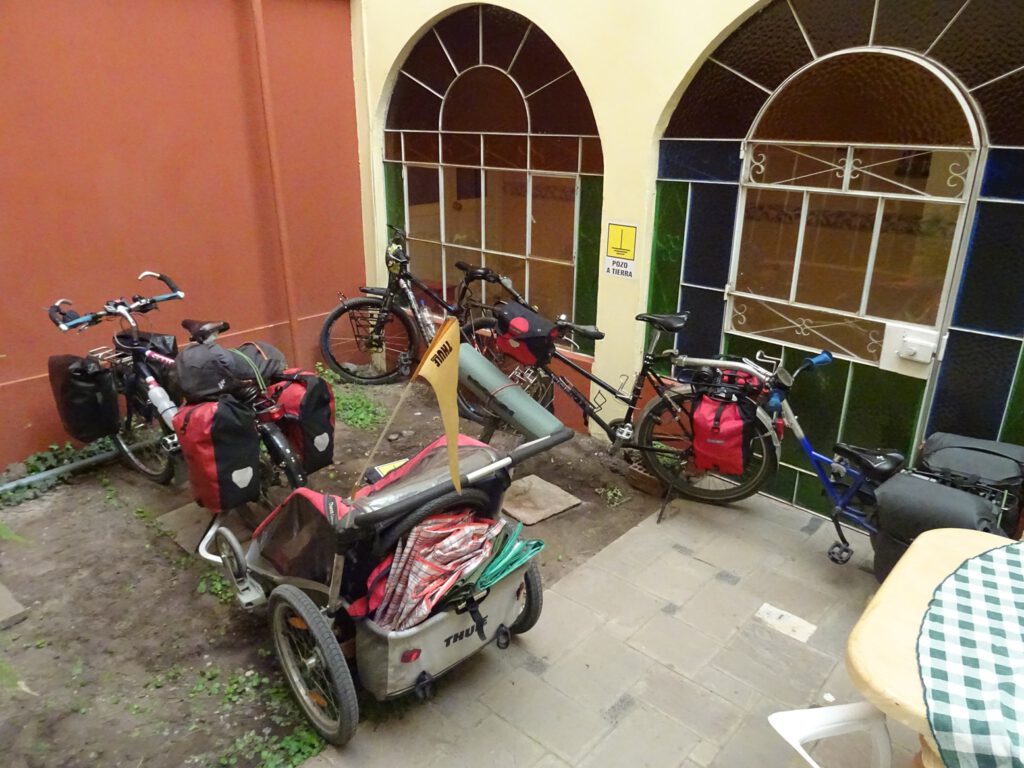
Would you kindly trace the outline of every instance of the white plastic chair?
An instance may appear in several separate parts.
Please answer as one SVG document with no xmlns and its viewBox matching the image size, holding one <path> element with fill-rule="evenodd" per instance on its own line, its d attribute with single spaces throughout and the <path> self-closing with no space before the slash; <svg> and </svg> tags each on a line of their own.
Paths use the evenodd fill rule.
<svg viewBox="0 0 1024 768">
<path fill-rule="evenodd" d="M 811 767 L 822 768 L 803 748 L 804 743 L 852 732 L 865 731 L 871 736 L 875 758 L 873 762 L 874 768 L 891 768 L 891 744 L 884 714 L 866 701 L 850 704 L 777 712 L 770 715 L 768 719 L 772 726 Z"/>
</svg>

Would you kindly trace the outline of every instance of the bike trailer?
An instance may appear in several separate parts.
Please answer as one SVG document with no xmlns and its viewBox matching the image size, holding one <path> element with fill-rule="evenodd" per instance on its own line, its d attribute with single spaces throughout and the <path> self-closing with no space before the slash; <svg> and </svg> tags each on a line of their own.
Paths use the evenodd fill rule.
<svg viewBox="0 0 1024 768">
<path fill-rule="evenodd" d="M 1007 496 L 1002 529 L 1011 534 L 1017 533 L 1024 478 L 1024 447 L 1012 444 L 939 432 L 930 436 L 923 445 L 919 462 L 919 469 L 936 475 L 952 486 L 974 492 L 979 488 L 1004 492 Z"/>
<path fill-rule="evenodd" d="M 194 497 L 199 504 L 215 512 L 258 500 L 260 493 L 259 463 L 260 459 L 260 444 L 254 409 L 225 394 L 217 400 L 184 406 L 174 415 L 173 423 L 188 470 L 189 480 Z"/>
<path fill-rule="evenodd" d="M 549 362 L 555 347 L 555 341 L 558 337 L 558 331 L 554 323 L 521 304 L 506 301 L 496 306 L 494 310 L 499 332 L 495 340 L 498 349 L 524 365 L 543 365 Z"/>
<path fill-rule="evenodd" d="M 874 571 L 879 581 L 883 580 L 916 537 L 925 531 L 938 528 L 960 528 L 1004 535 L 999 526 L 1000 509 L 998 505 L 980 496 L 949 486 L 928 478 L 904 472 L 895 475 L 880 485 L 875 491 L 877 503 L 876 519 L 878 532 L 871 536 L 874 553 Z"/>
<path fill-rule="evenodd" d="M 113 372 L 93 358 L 70 355 L 50 356 L 48 363 L 49 380 L 60 419 L 65 430 L 70 436 L 82 442 L 90 442 L 100 438 L 116 434 L 119 428 L 119 412 Z"/>
<path fill-rule="evenodd" d="M 293 448 L 300 455 L 305 472 L 310 473 L 329 465 L 333 460 L 334 449 L 335 401 L 333 389 L 330 384 L 314 373 L 295 368 L 283 371 L 277 375 L 277 381 L 269 386 L 267 392 L 282 408 L 284 412 L 281 427 Z"/>
</svg>

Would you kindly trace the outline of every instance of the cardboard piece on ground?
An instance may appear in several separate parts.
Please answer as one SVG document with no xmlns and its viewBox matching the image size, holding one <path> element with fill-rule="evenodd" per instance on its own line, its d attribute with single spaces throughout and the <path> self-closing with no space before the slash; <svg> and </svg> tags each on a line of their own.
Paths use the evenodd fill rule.
<svg viewBox="0 0 1024 768">
<path fill-rule="evenodd" d="M 0 630 L 13 626 L 26 618 L 28 614 L 28 610 L 18 602 L 7 588 L 2 584 L 0 584 Z"/>
<path fill-rule="evenodd" d="M 559 513 L 563 512 L 580 504 L 581 500 L 558 487 L 534 475 L 531 475 L 514 481 L 506 492 L 503 503 L 505 513 L 527 525 L 531 525 Z"/>
<path fill-rule="evenodd" d="M 212 519 L 210 511 L 194 503 L 190 503 L 167 513 L 156 519 L 156 523 L 163 529 L 167 531 L 178 545 L 187 552 L 194 553 L 210 525 Z"/>
</svg>

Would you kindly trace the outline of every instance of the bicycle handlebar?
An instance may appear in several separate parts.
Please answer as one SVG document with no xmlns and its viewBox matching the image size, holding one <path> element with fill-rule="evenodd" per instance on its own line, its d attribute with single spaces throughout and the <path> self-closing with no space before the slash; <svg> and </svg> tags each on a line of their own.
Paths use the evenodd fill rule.
<svg viewBox="0 0 1024 768">
<path fill-rule="evenodd" d="M 108 300 L 103 309 L 82 315 L 70 309 L 65 309 L 65 305 L 69 307 L 74 303 L 68 299 L 59 299 L 47 309 L 49 319 L 63 332 L 80 327 L 85 327 L 96 324 L 109 317 L 117 315 L 125 318 L 134 325 L 131 315 L 136 312 L 145 313 L 155 308 L 156 304 L 166 301 L 184 298 L 184 293 L 168 275 L 146 271 L 139 275 L 139 281 L 147 276 L 156 277 L 170 289 L 171 293 L 150 297 L 134 296 L 132 303 L 120 298 Z"/>
</svg>

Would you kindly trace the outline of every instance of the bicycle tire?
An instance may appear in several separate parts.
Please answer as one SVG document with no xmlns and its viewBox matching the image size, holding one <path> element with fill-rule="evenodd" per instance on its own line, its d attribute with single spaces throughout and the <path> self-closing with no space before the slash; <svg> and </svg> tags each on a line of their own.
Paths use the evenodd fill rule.
<svg viewBox="0 0 1024 768">
<path fill-rule="evenodd" d="M 550 373 L 542 366 L 529 366 L 521 364 L 499 350 L 494 342 L 497 329 L 497 320 L 492 317 L 485 317 L 466 322 L 460 329 L 462 339 L 472 344 L 480 353 L 527 393 L 531 397 L 550 412 L 554 412 L 554 383 Z M 498 422 L 499 417 L 486 407 L 469 388 L 459 385 L 459 403 L 464 417 L 477 423 L 489 425 Z"/>
<path fill-rule="evenodd" d="M 158 416 L 147 418 L 141 414 L 151 409 L 147 399 L 144 406 L 138 399 L 133 405 L 131 420 L 123 419 L 117 433 L 113 437 L 113 441 L 125 464 L 157 484 L 168 485 L 174 477 L 174 461 L 172 456 L 164 447 L 163 438 L 174 433 L 172 429 Z"/>
<path fill-rule="evenodd" d="M 708 471 L 692 470 L 689 466 L 692 455 L 692 428 L 688 422 L 695 396 L 694 392 L 677 390 L 649 401 L 639 416 L 636 442 L 643 464 L 665 487 L 671 486 L 678 495 L 688 499 L 714 504 L 726 504 L 744 499 L 754 494 L 769 482 L 777 466 L 775 443 L 768 427 L 759 420 L 755 420 L 755 434 L 751 448 L 751 460 L 740 476 L 728 476 Z M 683 412 L 684 424 L 677 418 L 669 400 Z M 662 454 L 649 449 L 660 448 Z M 666 456 L 665 450 L 674 452 Z"/>
<path fill-rule="evenodd" d="M 384 320 L 384 326 L 402 329 L 392 345 L 385 336 L 379 343 L 366 337 L 384 305 L 384 301 L 377 297 L 360 297 L 343 301 L 327 316 L 321 329 L 320 340 L 321 355 L 328 367 L 347 383 L 374 385 L 393 383 L 408 377 L 413 369 L 419 340 L 419 334 L 411 318 L 402 310 L 393 306 L 388 311 L 389 319 Z M 383 347 L 383 355 L 377 350 L 377 346 Z"/>
</svg>

